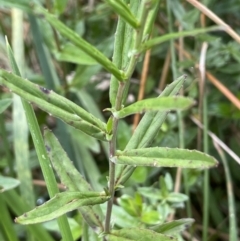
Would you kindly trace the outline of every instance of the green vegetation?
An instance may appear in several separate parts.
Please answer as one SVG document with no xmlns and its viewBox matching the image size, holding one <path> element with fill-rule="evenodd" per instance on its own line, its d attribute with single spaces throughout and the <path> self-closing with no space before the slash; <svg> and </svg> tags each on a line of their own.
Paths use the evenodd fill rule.
<svg viewBox="0 0 240 241">
<path fill-rule="evenodd" d="M 40 240 L 51 241 L 55 240 L 112 241 L 228 240 L 237 241 L 239 233 L 237 222 L 240 206 L 236 201 L 239 196 L 240 135 L 239 126 L 240 92 L 239 87 L 240 67 L 239 5 L 237 0 L 227 1 L 208 0 L 201 3 L 195 0 L 180 1 L 142 0 L 69 1 L 65 0 L 44 1 L 34 0 L 0 0 L 1 33 L 0 44 L 1 49 L 0 62 L 0 134 L 0 241 Z"/>
</svg>

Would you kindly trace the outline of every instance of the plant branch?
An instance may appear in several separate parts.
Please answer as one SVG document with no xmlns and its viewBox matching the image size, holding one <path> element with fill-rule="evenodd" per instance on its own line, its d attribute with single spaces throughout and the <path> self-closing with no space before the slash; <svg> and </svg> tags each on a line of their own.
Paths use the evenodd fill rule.
<svg viewBox="0 0 240 241">
<path fill-rule="evenodd" d="M 150 9 L 150 5 L 151 1 L 146 0 L 141 4 L 140 15 L 140 28 L 136 30 L 135 35 L 134 43 L 131 57 L 129 62 L 128 67 L 125 73 L 126 81 L 119 81 L 119 84 L 116 98 L 115 107 L 116 112 L 122 108 L 122 104 L 123 98 L 129 86 L 129 80 L 135 68 L 136 63 L 138 58 L 140 54 L 139 51 L 143 38 L 144 28 L 148 14 Z M 107 205 L 107 209 L 105 222 L 105 226 L 104 230 L 106 234 L 110 232 L 110 225 L 113 201 L 115 190 L 115 167 L 114 158 L 116 150 L 116 139 L 117 135 L 118 119 L 115 117 L 113 117 L 112 138 L 109 143 L 109 184 L 108 186 L 111 197 Z M 102 239 L 105 240 L 105 238 Z"/>
<path fill-rule="evenodd" d="M 114 117 L 113 116 L 113 121 L 112 134 L 113 132 L 112 138 L 109 143 L 109 185 L 108 183 L 109 190 L 111 197 L 107 204 L 107 209 L 105 223 L 105 227 L 104 229 L 107 234 L 110 230 L 110 225 L 111 217 L 113 202 L 115 191 L 114 185 L 115 183 L 115 164 L 113 158 L 115 156 L 116 148 L 116 139 L 117 135 L 118 119 Z M 116 110 L 120 110 L 121 108 L 123 95 L 125 86 L 125 82 L 119 82 L 119 86 L 116 98 L 116 102 L 115 107 Z"/>
<path fill-rule="evenodd" d="M 144 30 L 144 28 L 148 14 L 150 9 L 149 2 L 148 0 L 145 0 L 143 4 L 142 3 L 142 7 L 140 15 L 140 28 L 136 30 L 135 36 L 135 40 L 131 58 L 129 63 L 128 68 L 126 71 L 126 76 L 128 80 L 131 76 L 134 70 L 138 58 L 140 54 L 139 50 L 142 42 Z"/>
</svg>

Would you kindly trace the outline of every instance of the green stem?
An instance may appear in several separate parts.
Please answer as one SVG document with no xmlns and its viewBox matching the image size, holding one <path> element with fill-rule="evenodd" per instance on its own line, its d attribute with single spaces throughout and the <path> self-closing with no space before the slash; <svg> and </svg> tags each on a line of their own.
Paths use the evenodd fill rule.
<svg viewBox="0 0 240 241">
<path fill-rule="evenodd" d="M 180 148 L 184 148 L 185 147 L 184 138 L 184 123 L 181 111 L 177 111 L 178 124 L 179 134 L 179 146 Z M 170 41 L 171 65 L 174 81 L 177 77 L 176 58 L 175 52 L 174 41 L 172 38 Z M 190 194 L 187 178 L 187 171 L 183 169 L 184 185 L 185 193 L 189 198 L 187 202 L 187 213 L 188 217 L 191 217 L 192 215 L 191 209 Z M 174 32 L 173 29 L 173 24 L 171 10 L 169 1 L 167 1 L 167 12 L 169 24 L 169 32 L 170 34 Z"/>
<path fill-rule="evenodd" d="M 202 240 L 205 241 L 209 240 L 208 239 L 208 235 L 209 217 L 209 170 L 205 170 L 204 173 L 204 203 L 203 222 L 203 236 Z M 203 99 L 203 151 L 206 153 L 208 153 L 208 122 L 207 103 L 207 96 L 208 95 L 204 94 Z M 205 85 L 203 88 L 205 89 Z"/>
<path fill-rule="evenodd" d="M 226 179 L 227 191 L 228 197 L 228 201 L 229 223 L 229 240 L 233 241 L 237 241 L 238 239 L 238 235 L 237 220 L 236 213 L 234 196 L 233 185 L 231 176 L 226 157 L 224 153 L 220 147 L 217 148 L 217 149 L 223 163 Z"/>
<path fill-rule="evenodd" d="M 127 79 L 129 79 L 131 76 L 135 68 L 135 66 L 137 62 L 137 60 L 140 54 L 139 50 L 142 43 L 144 28 L 148 14 L 150 9 L 149 2 L 148 0 L 145 0 L 142 5 L 141 7 L 140 18 L 140 28 L 136 30 L 135 36 L 135 40 L 133 50 L 132 56 L 131 56 L 128 67 L 125 74 Z"/>
<path fill-rule="evenodd" d="M 140 12 L 140 28 L 136 30 L 135 35 L 133 50 L 134 52 L 131 57 L 129 62 L 128 67 L 125 73 L 126 81 L 122 82 L 119 81 L 119 84 L 116 97 L 115 106 L 115 110 L 117 111 L 121 109 L 123 100 L 125 96 L 128 91 L 129 84 L 129 80 L 135 68 L 136 63 L 140 53 L 139 52 L 143 37 L 144 28 L 148 15 L 150 8 L 149 3 L 151 2 L 148 0 L 144 0 L 140 7 L 141 7 Z M 104 230 L 106 234 L 110 232 L 110 225 L 113 202 L 115 191 L 115 170 L 116 168 L 113 157 L 115 156 L 116 148 L 116 142 L 118 123 L 118 119 L 113 116 L 113 124 L 112 131 L 113 135 L 111 140 L 109 143 L 109 190 L 111 197 L 107 205 L 106 217 L 105 222 L 105 226 Z"/>
<path fill-rule="evenodd" d="M 117 135 L 118 119 L 114 117 L 113 118 L 113 126 L 112 131 L 113 129 L 113 135 L 111 140 L 109 143 L 109 191 L 111 195 L 111 197 L 109 201 L 108 200 L 107 208 L 105 224 L 105 229 L 104 229 L 106 233 L 109 233 L 110 229 L 110 225 L 112 209 L 115 190 L 114 183 L 115 185 L 115 164 L 113 158 L 115 156 L 116 148 L 116 139 Z M 116 111 L 121 109 L 122 101 L 125 85 L 125 83 L 121 82 L 119 82 L 119 86 L 116 98 L 116 103 L 115 107 Z"/>
</svg>

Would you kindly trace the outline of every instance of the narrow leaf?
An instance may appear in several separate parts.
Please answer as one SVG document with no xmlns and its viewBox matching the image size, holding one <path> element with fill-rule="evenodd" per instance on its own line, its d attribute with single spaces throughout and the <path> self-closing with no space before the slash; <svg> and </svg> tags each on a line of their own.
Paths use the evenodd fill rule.
<svg viewBox="0 0 240 241">
<path fill-rule="evenodd" d="M 12 189 L 16 187 L 20 184 L 20 181 L 14 178 L 9 177 L 5 177 L 0 175 L 0 193 L 1 193 L 8 190 Z"/>
<path fill-rule="evenodd" d="M 8 98 L 0 100 L 0 114 L 4 112 L 10 105 L 12 103 L 12 99 Z"/>
<path fill-rule="evenodd" d="M 171 221 L 163 224 L 152 226 L 154 227 L 150 227 L 150 229 L 155 231 L 156 232 L 164 234 L 173 235 L 175 235 L 185 230 L 190 226 L 191 226 L 194 221 L 194 219 L 188 218 L 184 219 L 183 219 Z"/>
<path fill-rule="evenodd" d="M 36 208 L 31 211 L 26 213 L 21 216 L 16 218 L 15 222 L 23 224 L 33 224 L 48 221 L 58 217 L 68 212 L 76 209 L 82 206 L 100 204 L 106 202 L 109 198 L 103 191 L 102 193 L 96 192 L 64 192 L 55 195 L 52 199 L 40 206 Z"/>
<path fill-rule="evenodd" d="M 147 112 L 143 117 L 134 132 L 126 147 L 125 146 L 125 150 L 132 149 L 141 148 L 149 146 L 152 141 L 157 134 L 161 126 L 165 120 L 168 113 L 167 111 L 161 112 L 163 111 L 158 111 L 154 112 Z M 183 75 L 174 81 L 164 89 L 159 98 L 164 97 L 177 95 L 182 87 L 185 81 L 187 76 Z"/>
<path fill-rule="evenodd" d="M 217 166 L 218 162 L 212 157 L 199 151 L 174 148 L 153 147 L 151 148 L 146 148 L 134 149 L 122 151 L 117 151 L 116 156 L 114 157 L 117 164 L 122 164 L 136 166 L 143 166 L 164 167 L 170 167 L 193 168 L 208 168 L 212 167 Z"/>
<path fill-rule="evenodd" d="M 147 99 L 136 102 L 135 103 L 124 108 L 117 112 L 114 112 L 113 115 L 118 118 L 123 118 L 132 114 L 141 112 L 139 113 L 150 111 L 164 111 L 179 110 L 183 110 L 187 108 L 188 108 L 194 104 L 194 100 L 192 99 L 180 96 L 178 97 L 174 96 L 176 97 L 164 97 Z"/>
<path fill-rule="evenodd" d="M 138 228 L 124 228 L 126 229 L 114 230 L 110 233 L 112 234 L 107 235 L 107 240 L 110 241 L 128 241 L 126 240 L 133 241 L 137 241 L 141 240 L 148 241 L 176 241 L 175 237 L 169 236 L 155 232 L 153 230 Z"/>
<path fill-rule="evenodd" d="M 155 0 L 157 1 L 152 1 L 151 4 L 152 4 L 151 9 L 149 12 L 148 17 L 146 20 L 144 31 L 143 37 L 144 36 L 150 36 L 152 32 L 152 28 L 153 28 L 156 17 L 160 6 L 160 1 L 162 0 Z"/>
<path fill-rule="evenodd" d="M 44 157 L 47 155 L 46 152 L 44 145 L 42 136 L 33 108 L 27 101 L 22 100 L 22 101 L 27 119 L 29 124 L 29 128 L 33 141 L 37 154 L 42 171 L 44 177 L 46 181 L 46 184 L 50 197 L 53 197 L 57 192 L 58 194 L 58 189 L 57 185 L 52 168 L 51 167 L 49 158 Z M 60 231 L 63 238 L 64 239 L 68 238 L 70 240 L 69 241 L 73 240 L 70 230 L 70 228 L 65 215 L 64 215 L 57 220 Z M 13 69 L 16 74 L 20 75 L 17 64 L 15 60 L 11 49 L 7 41 L 7 48 L 10 62 Z M 38 231 L 39 228 L 34 231 Z M 32 198 L 33 202 L 35 201 Z M 1 73 L 0 77 L 2 77 Z M 44 240 L 46 239 L 41 239 Z"/>
<path fill-rule="evenodd" d="M 125 78 L 123 72 L 118 69 L 107 57 L 96 48 L 83 39 L 76 33 L 65 25 L 53 15 L 49 13 L 45 10 L 41 8 L 37 7 L 35 9 L 36 14 L 39 14 L 40 16 L 44 16 L 47 21 L 60 33 L 65 37 L 71 41 L 74 45 L 82 50 L 91 57 L 104 67 L 107 70 L 111 73 L 119 80 L 124 80 Z"/>
<path fill-rule="evenodd" d="M 191 30 L 192 31 L 186 31 L 178 32 L 167 34 L 165 34 L 162 36 L 149 40 L 142 44 L 141 51 L 146 50 L 152 48 L 152 47 L 162 43 L 168 41 L 172 39 L 176 39 L 180 37 L 193 36 L 195 36 L 199 34 L 208 32 L 213 31 L 217 31 L 222 30 L 222 27 L 217 26 L 213 26 L 213 27 L 204 28 Z"/>
<path fill-rule="evenodd" d="M 17 0 L 19 1 L 11 0 L 7 0 L 9 1 L 4 0 L 0 0 L 1 7 L 3 7 L 16 8 L 22 9 L 24 11 L 31 11 L 31 2 L 30 4 L 29 0 Z"/>
<path fill-rule="evenodd" d="M 117 68 L 122 70 L 126 70 L 130 63 L 131 56 L 129 54 L 131 51 L 133 47 L 135 37 L 134 37 L 136 32 L 134 30 L 130 25 L 125 22 L 123 18 L 120 17 L 118 20 L 118 23 L 115 35 L 114 49 L 113 56 L 113 62 L 117 67 Z M 112 107 L 115 107 L 115 104 L 117 92 L 119 84 L 119 83 L 118 79 L 114 76 L 112 74 L 110 82 L 109 96 Z M 130 8 L 132 13 L 136 16 L 138 15 L 138 11 L 141 5 L 139 0 L 134 0 L 136 1 L 131 1 Z M 125 88 L 123 96 L 123 103 L 125 103 L 130 83 L 129 84 L 129 80 Z"/>
<path fill-rule="evenodd" d="M 79 191 L 81 192 L 92 191 L 92 189 L 88 182 L 86 181 L 74 166 L 70 159 L 68 157 L 66 153 L 63 149 L 59 142 L 52 132 L 45 128 L 44 133 L 45 141 L 47 150 L 53 166 L 59 177 L 62 183 L 66 186 L 69 191 Z M 101 209 L 98 205 L 94 206 L 88 206 L 80 207 L 79 210 L 87 223 L 91 227 L 98 233 L 103 232 L 103 217 Z"/>
<path fill-rule="evenodd" d="M 3 70 L 0 70 L 0 75 L 2 78 L 2 84 L 9 88 L 9 89 L 23 98 L 28 101 L 34 103 L 40 107 L 43 110 L 56 117 L 61 119 L 68 124 L 96 138 L 105 141 L 105 132 L 106 124 L 89 113 L 74 103 L 67 99 L 59 95 L 52 91 L 40 86 L 36 85 L 13 74 L 7 72 Z"/>
<path fill-rule="evenodd" d="M 60 179 L 62 184 L 64 184 L 69 191 L 79 191 L 83 192 L 86 191 L 90 191 L 91 189 L 90 185 L 87 182 L 77 170 L 74 166 L 73 164 L 68 157 L 67 154 L 62 147 L 57 139 L 51 131 L 45 128 L 44 133 L 44 137 L 47 151 L 53 166 L 58 175 Z"/>
<path fill-rule="evenodd" d="M 126 147 L 125 146 L 125 150 L 140 148 L 149 146 L 157 134 L 162 124 L 165 120 L 168 112 L 157 111 L 155 112 L 147 112 L 143 117 L 135 130 Z M 159 97 L 174 96 L 179 92 L 183 85 L 187 75 L 183 75 L 174 81 L 169 85 L 165 88 Z M 127 166 L 117 165 L 116 182 L 115 180 L 116 185 L 121 185 L 125 183 L 131 175 L 136 168 L 132 166 Z"/>
<path fill-rule="evenodd" d="M 32 208 L 26 203 L 22 196 L 20 196 L 16 190 L 9 190 L 9 191 L 2 194 L 1 195 L 1 199 L 3 198 L 5 202 L 8 206 L 9 210 L 16 215 L 20 215 L 30 209 Z M 42 225 L 28 225 L 30 226 L 26 226 L 26 230 L 30 233 L 32 234 L 36 241 L 53 241 L 55 240 L 47 231 Z M 2 211 L 1 213 L 1 219 L 3 218 Z M 12 216 L 11 219 L 11 225 L 13 226 L 12 220 Z M 12 241 L 12 239 L 8 239 L 10 240 Z"/>
<path fill-rule="evenodd" d="M 66 43 L 62 48 L 60 52 L 55 52 L 55 56 L 57 60 L 62 61 L 78 64 L 85 65 L 93 65 L 98 64 L 97 62 L 83 51 L 75 46 L 69 43 Z"/>
<path fill-rule="evenodd" d="M 78 116 L 82 119 L 99 127 L 105 129 L 106 124 L 101 121 L 82 108 L 77 105 L 71 101 L 60 95 L 51 90 L 49 90 L 44 87 L 35 84 L 30 81 L 29 81 L 18 76 L 8 72 L 4 70 L 0 70 L 0 76 L 2 77 L 10 83 L 14 85 L 18 88 L 32 95 L 58 107 L 59 108 L 64 110 L 70 113 L 74 114 Z"/>
<path fill-rule="evenodd" d="M 125 2 L 120 0 L 105 0 L 113 9 L 116 13 L 117 13 L 129 24 L 134 28 L 136 29 L 141 26 L 140 25 L 138 21 L 133 14 Z"/>
<path fill-rule="evenodd" d="M 120 17 L 117 24 L 116 33 L 115 31 L 114 50 L 112 60 L 114 64 L 115 64 L 117 68 L 122 69 L 123 55 L 123 50 L 125 45 L 125 41 L 124 34 L 126 30 L 126 25 L 125 21 L 121 18 Z M 119 84 L 119 82 L 117 78 L 113 75 L 111 75 L 109 91 L 109 97 L 112 107 L 115 107 L 116 98 L 118 90 Z"/>
<path fill-rule="evenodd" d="M 188 200 L 188 196 L 184 194 L 175 192 L 171 192 L 171 194 L 170 192 L 166 199 L 167 201 L 173 203 L 177 203 L 184 202 Z"/>
</svg>

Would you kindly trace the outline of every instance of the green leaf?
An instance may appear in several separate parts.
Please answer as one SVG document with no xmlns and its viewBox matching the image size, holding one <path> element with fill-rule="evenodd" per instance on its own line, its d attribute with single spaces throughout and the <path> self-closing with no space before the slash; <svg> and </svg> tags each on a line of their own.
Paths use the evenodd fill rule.
<svg viewBox="0 0 240 241">
<path fill-rule="evenodd" d="M 118 69 L 107 57 L 96 48 L 87 42 L 83 39 L 76 33 L 65 25 L 53 15 L 49 13 L 45 10 L 41 8 L 37 7 L 35 9 L 35 13 L 45 17 L 46 20 L 61 34 L 72 42 L 75 46 L 79 48 L 95 60 L 100 64 L 107 70 L 114 75 L 117 79 L 121 81 L 125 79 L 126 78 L 123 73 L 123 72 Z"/>
<path fill-rule="evenodd" d="M 49 36 L 48 32 L 42 30 L 41 25 L 42 27 L 42 21 L 39 21 L 36 16 L 32 14 L 28 14 L 28 22 L 29 20 L 31 34 L 33 39 L 32 40 L 36 50 L 36 53 L 39 63 L 44 80 L 45 78 L 45 83 L 47 88 L 53 90 L 59 89 L 61 88 L 61 84 L 55 68 L 54 61 L 50 53 L 50 48 L 46 48 L 46 46 L 45 37 L 52 40 L 54 43 L 54 35 Z"/>
<path fill-rule="evenodd" d="M 14 188 L 18 186 L 20 183 L 20 181 L 14 178 L 9 177 L 5 177 L 0 175 L 0 193 L 1 193 Z"/>
<path fill-rule="evenodd" d="M 162 43 L 168 41 L 172 39 L 176 39 L 180 37 L 193 36 L 195 36 L 199 34 L 208 32 L 213 31 L 217 31 L 222 30 L 222 27 L 218 26 L 215 26 L 211 27 L 205 28 L 190 30 L 192 31 L 185 31 L 166 34 L 162 36 L 149 40 L 142 44 L 141 49 L 141 51 L 146 50 L 152 48 L 152 47 Z"/>
<path fill-rule="evenodd" d="M 3 240 L 19 241 L 19 239 L 17 237 L 17 233 L 15 229 L 15 225 L 13 225 L 11 213 L 11 211 L 7 205 L 9 203 L 4 200 L 3 196 L 1 196 L 0 201 L 0 209 L 1 217 L 0 222 L 1 230 L 0 235 L 0 239 Z M 5 238 L 2 237 L 4 236 Z"/>
<path fill-rule="evenodd" d="M 54 3 L 54 9 L 57 10 L 58 15 L 59 14 L 63 12 L 66 8 L 66 6 L 68 2 L 68 0 L 55 0 Z"/>
<path fill-rule="evenodd" d="M 52 132 L 45 128 L 44 133 L 44 137 L 48 154 L 51 160 L 52 164 L 58 175 L 62 183 L 67 187 L 69 191 L 79 191 L 81 192 L 92 191 L 92 189 L 88 182 L 86 181 L 74 166 L 70 159 L 68 157 L 66 153 L 61 146 L 59 142 Z M 103 232 L 103 227 L 102 223 L 103 221 L 102 212 L 100 207 L 96 205 L 95 207 L 88 206 L 80 207 L 79 210 L 87 223 L 91 227 L 97 232 Z"/>
<path fill-rule="evenodd" d="M 8 98 L 0 100 L 0 114 L 4 112 L 10 105 L 12 103 L 12 99 Z"/>
<path fill-rule="evenodd" d="M 97 62 L 87 54 L 83 51 L 72 44 L 70 43 L 66 43 L 62 48 L 60 52 L 55 52 L 55 56 L 57 60 L 62 61 L 78 64 L 85 65 L 95 65 L 99 63 Z"/>
<path fill-rule="evenodd" d="M 125 39 L 126 27 L 126 22 L 121 18 L 119 18 L 117 25 L 115 36 L 114 45 L 114 50 L 112 60 L 116 67 L 120 69 L 124 69 L 122 68 L 123 58 L 124 60 L 123 51 L 126 43 Z M 117 94 L 119 85 L 118 79 L 113 75 L 111 75 L 109 91 L 109 97 L 112 107 L 115 107 L 116 99 Z M 128 57 L 126 56 L 124 57 L 126 58 Z"/>
<path fill-rule="evenodd" d="M 178 96 L 179 97 L 174 96 L 176 97 L 169 96 L 171 97 L 164 97 L 147 99 L 136 102 L 135 103 L 124 108 L 119 111 L 115 112 L 113 112 L 113 115 L 117 118 L 123 118 L 132 114 L 141 112 L 139 113 L 150 111 L 164 111 L 179 110 L 183 110 L 187 108 L 188 108 L 194 104 L 194 100 L 189 98 Z"/>
<path fill-rule="evenodd" d="M 90 186 L 80 173 L 76 169 L 73 164 L 68 157 L 67 154 L 62 147 L 57 139 L 54 135 L 49 129 L 45 128 L 44 133 L 44 138 L 47 151 L 53 166 L 58 175 L 60 179 L 62 184 L 64 184 L 69 191 L 78 191 L 82 192 L 91 190 Z"/>
<path fill-rule="evenodd" d="M 176 220 L 173 221 L 151 227 L 149 228 L 152 230 L 159 233 L 171 235 L 175 235 L 183 231 L 189 227 L 190 226 L 191 226 L 194 221 L 194 219 L 188 218 L 184 219 Z"/>
<path fill-rule="evenodd" d="M 134 133 L 125 148 L 125 150 L 129 149 L 133 149 L 146 147 L 149 146 L 152 141 L 158 132 L 168 113 L 168 112 L 157 111 L 155 112 L 148 112 L 144 115 L 136 129 L 135 129 Z M 183 75 L 174 81 L 164 89 L 159 98 L 162 97 L 173 96 L 177 94 L 179 94 L 178 93 L 182 87 L 186 79 L 186 75 Z"/>
<path fill-rule="evenodd" d="M 122 164 L 136 166 L 143 166 L 164 167 L 170 167 L 193 168 L 208 168 L 212 167 L 217 166 L 218 162 L 212 157 L 199 151 L 174 148 L 156 147 L 146 148 L 134 149 L 122 151 L 117 151 L 116 156 L 112 158 L 116 164 Z"/>
<path fill-rule="evenodd" d="M 105 0 L 113 9 L 116 13 L 117 13 L 129 24 L 134 28 L 136 29 L 141 26 L 140 25 L 140 24 L 131 11 L 125 2 L 120 0 Z"/>
<path fill-rule="evenodd" d="M 9 88 L 9 89 L 23 98 L 28 101 L 34 103 L 40 107 L 43 110 L 56 117 L 62 120 L 68 124 L 84 132 L 89 135 L 101 140 L 105 141 L 105 134 L 106 124 L 83 109 L 74 103 L 67 99 L 59 95 L 52 91 L 40 86 L 34 84 L 15 75 L 3 70 L 0 70 L 0 75 L 2 78 L 2 84 Z"/>
<path fill-rule="evenodd" d="M 140 195 L 141 194 L 136 193 L 135 196 L 135 198 L 133 198 L 130 196 L 126 195 L 126 194 L 122 196 L 123 197 L 117 199 L 118 204 L 129 214 L 134 217 L 141 217 L 142 213 L 142 199 Z"/>
<path fill-rule="evenodd" d="M 19 1 L 13 0 L 7 0 L 9 1 L 4 0 L 0 0 L 1 7 L 3 6 L 13 8 L 19 8 L 23 10 L 24 11 L 31 11 L 31 5 L 29 1 L 30 0 L 17 0 Z"/>
<path fill-rule="evenodd" d="M 133 46 L 135 32 L 133 28 L 125 22 L 123 18 L 119 18 L 117 27 L 115 35 L 114 49 L 113 56 L 113 62 L 117 67 L 117 68 L 122 70 L 126 70 L 129 65 L 130 59 L 130 57 L 129 52 L 132 50 Z M 109 96 L 112 107 L 115 107 L 116 97 L 118 89 L 119 83 L 118 79 L 114 76 L 112 74 L 110 82 Z M 141 1 L 137 0 L 135 1 L 131 1 L 130 8 L 132 13 L 133 13 L 136 17 L 138 13 L 138 9 L 140 8 L 140 2 Z M 123 102 L 124 104 L 127 97 L 128 89 L 130 84 L 129 81 L 125 89 L 123 97 Z"/>
<path fill-rule="evenodd" d="M 68 212 L 76 209 L 82 206 L 86 206 L 100 204 L 106 202 L 109 198 L 109 196 L 106 196 L 105 192 L 64 192 L 55 195 L 52 199 L 40 206 L 16 218 L 15 222 L 22 224 L 33 224 L 48 221 L 58 217 Z"/>
<path fill-rule="evenodd" d="M 26 202 L 23 198 L 24 197 L 20 196 L 16 190 L 9 190 L 9 191 L 2 194 L 1 195 L 1 199 L 3 199 L 7 205 L 10 211 L 16 215 L 19 215 L 25 212 L 31 208 Z M 27 227 L 26 225 L 26 230 L 38 241 L 53 241 L 55 240 L 47 231 L 42 225 L 28 225 Z M 3 214 L 1 211 L 1 219 L 3 218 Z M 11 217 L 11 224 L 13 227 L 12 219 Z M 12 241 L 14 239 L 8 239 Z"/>
<path fill-rule="evenodd" d="M 177 240 L 173 237 L 158 233 L 148 229 L 136 228 L 124 228 L 126 229 L 114 230 L 111 233 L 106 236 L 108 241 L 123 241 L 127 240 L 132 241 L 137 241 L 141 240 L 148 241 L 175 241 Z"/>
<path fill-rule="evenodd" d="M 128 143 L 125 148 L 125 150 L 140 148 L 149 146 L 157 134 L 161 126 L 165 120 L 168 112 L 157 111 L 155 112 L 147 112 L 143 117 L 134 132 Z M 119 185 L 124 184 L 132 174 L 135 168 L 135 167 L 131 166 L 127 166 L 117 165 L 116 182 L 116 186 Z M 182 87 L 186 78 L 185 74 L 174 81 L 164 89 L 160 96 L 160 97 L 176 95 Z"/>
<path fill-rule="evenodd" d="M 43 140 L 39 125 L 38 124 L 32 105 L 28 103 L 24 100 L 22 100 L 22 102 L 29 126 L 29 128 L 33 141 L 37 154 L 43 175 L 45 179 L 49 195 L 52 197 L 58 192 L 59 192 L 52 168 L 51 167 L 49 158 L 44 157 L 47 155 L 47 154 L 45 149 Z M 70 228 L 65 215 L 64 215 L 58 219 L 58 223 L 63 240 L 64 239 L 68 238 L 70 240 L 69 241 L 73 240 L 70 230 Z M 7 43 L 7 48 L 10 62 L 13 70 L 16 74 L 20 75 L 17 64 L 14 58 L 14 56 L 9 44 L 8 45 L 8 41 L 6 41 Z M 28 194 L 32 194 L 32 200 L 34 206 L 34 200 L 33 193 L 32 191 Z M 24 195 L 26 199 L 28 195 Z M 0 74 L 0 77 L 2 77 L 2 74 Z"/>
<path fill-rule="evenodd" d="M 167 196 L 166 200 L 172 203 L 176 203 L 183 202 L 188 200 L 188 196 L 184 194 L 180 193 L 173 193 L 175 192 L 171 193 Z"/>
<path fill-rule="evenodd" d="M 162 197 L 164 198 L 168 197 L 169 193 L 168 188 L 167 190 L 167 186 L 165 180 L 163 176 L 161 176 L 159 182 L 160 180 L 160 189 Z"/>
<path fill-rule="evenodd" d="M 149 36 L 151 35 L 154 24 L 154 22 L 158 13 L 158 12 L 160 5 L 160 1 L 162 0 L 154 0 L 156 1 L 151 1 L 152 7 L 151 5 L 151 10 L 149 11 L 148 18 L 146 20 L 144 31 L 143 37 L 144 36 Z"/>
</svg>

